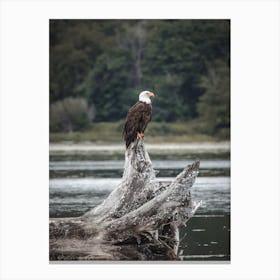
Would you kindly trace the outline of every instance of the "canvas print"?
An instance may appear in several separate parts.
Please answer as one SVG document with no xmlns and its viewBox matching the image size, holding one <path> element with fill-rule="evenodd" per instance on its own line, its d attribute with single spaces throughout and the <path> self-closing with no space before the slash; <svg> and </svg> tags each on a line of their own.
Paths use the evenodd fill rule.
<svg viewBox="0 0 280 280">
<path fill-rule="evenodd" d="M 230 19 L 201 19 L 192 20 L 164 19 L 105 20 L 50 19 L 49 24 L 49 177 L 49 261 L 62 263 L 66 261 L 93 262 L 153 261 L 164 262 L 230 262 L 230 141 Z"/>
</svg>

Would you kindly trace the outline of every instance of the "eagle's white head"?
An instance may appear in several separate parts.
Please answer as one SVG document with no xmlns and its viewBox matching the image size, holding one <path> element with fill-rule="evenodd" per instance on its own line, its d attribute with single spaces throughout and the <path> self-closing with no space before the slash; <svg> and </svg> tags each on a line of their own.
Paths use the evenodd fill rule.
<svg viewBox="0 0 280 280">
<path fill-rule="evenodd" d="M 148 91 L 142 91 L 139 95 L 139 101 L 141 101 L 148 104 L 151 104 L 151 100 L 150 97 L 155 95 L 153 94 L 155 93 Z"/>
</svg>

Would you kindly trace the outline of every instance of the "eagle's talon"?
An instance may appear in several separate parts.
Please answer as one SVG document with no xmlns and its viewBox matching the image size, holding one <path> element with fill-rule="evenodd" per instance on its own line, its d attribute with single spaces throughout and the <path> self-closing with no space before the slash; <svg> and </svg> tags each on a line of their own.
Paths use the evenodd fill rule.
<svg viewBox="0 0 280 280">
<path fill-rule="evenodd" d="M 142 133 L 137 132 L 137 139 L 139 140 L 143 138 L 142 135 Z"/>
</svg>

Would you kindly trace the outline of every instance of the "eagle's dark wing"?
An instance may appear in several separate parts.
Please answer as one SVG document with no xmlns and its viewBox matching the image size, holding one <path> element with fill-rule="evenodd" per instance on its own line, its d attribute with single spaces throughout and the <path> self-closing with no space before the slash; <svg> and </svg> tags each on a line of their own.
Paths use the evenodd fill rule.
<svg viewBox="0 0 280 280">
<path fill-rule="evenodd" d="M 127 115 L 126 121 L 124 127 L 123 133 L 124 139 L 126 143 L 126 147 L 130 147 L 129 146 L 132 142 L 136 140 L 138 132 L 143 133 L 144 133 L 148 123 L 151 119 L 151 114 L 152 106 L 149 104 L 144 103 L 140 101 L 138 101 L 129 111 Z"/>
</svg>

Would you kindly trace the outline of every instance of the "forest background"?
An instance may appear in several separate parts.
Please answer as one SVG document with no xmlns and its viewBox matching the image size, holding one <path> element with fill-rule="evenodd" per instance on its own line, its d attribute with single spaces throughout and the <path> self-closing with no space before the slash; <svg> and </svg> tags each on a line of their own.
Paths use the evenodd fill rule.
<svg viewBox="0 0 280 280">
<path fill-rule="evenodd" d="M 179 142 L 229 140 L 230 132 L 230 20 L 50 20 L 50 141 L 120 141 L 123 124 L 128 110 L 138 99 L 138 94 L 143 90 L 153 91 L 156 95 L 153 101 L 153 118 L 147 129 L 150 140 Z"/>
</svg>

